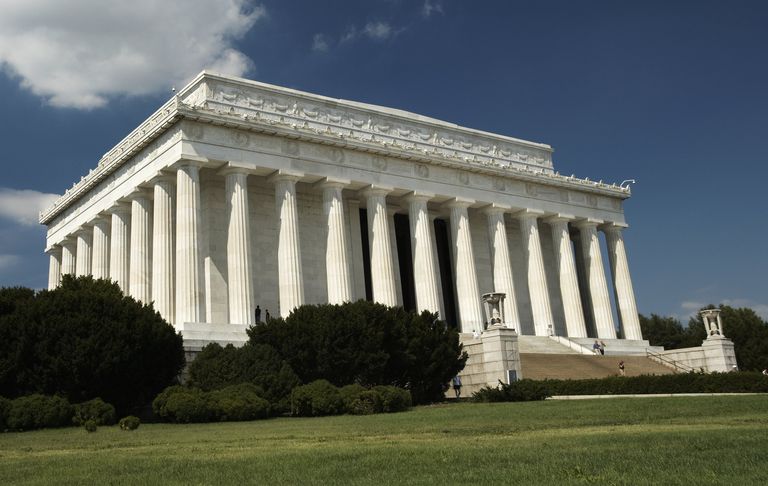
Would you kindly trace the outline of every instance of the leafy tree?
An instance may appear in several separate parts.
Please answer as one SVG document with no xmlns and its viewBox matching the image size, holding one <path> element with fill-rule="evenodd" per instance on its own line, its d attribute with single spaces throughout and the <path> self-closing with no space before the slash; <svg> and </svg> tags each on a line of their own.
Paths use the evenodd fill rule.
<svg viewBox="0 0 768 486">
<path fill-rule="evenodd" d="M 464 367 L 467 357 L 462 351 L 457 331 L 449 328 L 433 314 L 426 312 L 418 314 L 362 300 L 341 305 L 308 305 L 299 307 L 285 319 L 273 319 L 269 322 L 249 329 L 250 342 L 254 345 L 265 344 L 273 347 L 287 362 L 305 384 L 324 378 L 337 387 L 357 383 L 367 386 L 382 385 L 394 385 L 410 390 L 415 404 L 441 400 L 444 384 Z"/>
<path fill-rule="evenodd" d="M 98 397 L 115 406 L 119 414 L 143 406 L 178 376 L 185 362 L 182 338 L 152 307 L 125 296 L 116 283 L 84 277 L 64 276 L 61 286 L 54 290 L 35 293 L 28 289 L 0 289 L 0 394 L 13 397 L 37 393 L 66 396 L 71 402 L 80 402 Z M 17 301 L 15 306 L 7 303 Z"/>
<path fill-rule="evenodd" d="M 665 317 L 654 314 L 652 314 L 648 317 L 641 315 L 639 316 L 643 337 L 649 341 L 651 345 L 658 346 L 662 346 L 666 349 L 676 349 L 699 346 L 706 336 L 702 323 L 694 324 L 684 328 L 680 321 L 672 317 Z"/>
</svg>

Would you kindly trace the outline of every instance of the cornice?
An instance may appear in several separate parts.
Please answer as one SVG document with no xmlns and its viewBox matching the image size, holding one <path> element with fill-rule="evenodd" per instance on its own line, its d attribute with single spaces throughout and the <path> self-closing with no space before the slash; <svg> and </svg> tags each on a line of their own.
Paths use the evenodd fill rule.
<svg viewBox="0 0 768 486">
<path fill-rule="evenodd" d="M 551 146 L 466 128 L 399 110 L 335 99 L 252 81 L 203 72 L 101 158 L 97 167 L 84 176 L 50 207 L 40 214 L 40 224 L 46 224 L 179 120 L 183 119 L 334 146 L 493 175 L 623 199 L 631 196 L 628 188 L 562 175 L 552 169 Z"/>
</svg>

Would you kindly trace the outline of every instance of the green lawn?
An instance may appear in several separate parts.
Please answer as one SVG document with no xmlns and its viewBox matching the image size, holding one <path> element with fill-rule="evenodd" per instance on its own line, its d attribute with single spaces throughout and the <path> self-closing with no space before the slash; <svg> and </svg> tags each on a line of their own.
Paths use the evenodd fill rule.
<svg viewBox="0 0 768 486">
<path fill-rule="evenodd" d="M 0 434 L 0 484 L 296 484 L 319 483 L 362 484 L 468 484 L 501 483 L 542 484 L 768 484 L 768 396 L 725 397 L 648 398 L 496 404 L 453 404 L 418 408 L 404 413 L 364 417 L 347 416 L 311 419 L 285 418 L 243 423 L 188 425 L 144 424 L 135 432 L 122 432 L 116 427 L 102 427 L 92 435 L 79 428 Z"/>
</svg>

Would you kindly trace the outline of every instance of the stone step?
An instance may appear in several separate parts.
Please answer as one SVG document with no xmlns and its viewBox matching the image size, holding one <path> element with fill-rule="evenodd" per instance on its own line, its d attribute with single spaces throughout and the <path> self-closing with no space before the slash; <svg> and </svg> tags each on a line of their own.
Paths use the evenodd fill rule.
<svg viewBox="0 0 768 486">
<path fill-rule="evenodd" d="M 618 361 L 625 361 L 625 372 L 627 376 L 672 374 L 673 370 L 646 357 L 628 355 L 594 356 L 573 354 L 520 353 L 522 378 L 533 379 L 578 379 L 601 378 L 619 375 Z"/>
<path fill-rule="evenodd" d="M 559 354 L 578 354 L 577 352 L 562 344 L 545 336 L 526 336 L 522 335 L 518 337 L 519 352 L 522 353 Z"/>
</svg>

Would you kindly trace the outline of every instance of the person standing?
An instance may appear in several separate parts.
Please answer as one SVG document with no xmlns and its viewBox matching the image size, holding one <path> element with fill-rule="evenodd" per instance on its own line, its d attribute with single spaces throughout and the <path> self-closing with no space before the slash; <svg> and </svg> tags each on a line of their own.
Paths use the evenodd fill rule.
<svg viewBox="0 0 768 486">
<path fill-rule="evenodd" d="M 259 305 L 258 304 L 255 310 L 255 321 L 256 323 L 260 323 L 261 321 L 261 310 Z"/>
<path fill-rule="evenodd" d="M 600 352 L 601 355 L 605 355 L 605 347 L 606 347 L 605 343 L 601 340 L 599 344 L 599 348 Z"/>
<path fill-rule="evenodd" d="M 620 374 L 621 376 L 625 376 L 625 365 L 623 360 L 619 362 L 619 368 Z"/>
<path fill-rule="evenodd" d="M 452 385 L 457 399 L 460 398 L 462 384 L 461 379 L 457 374 L 452 380 Z"/>
</svg>

